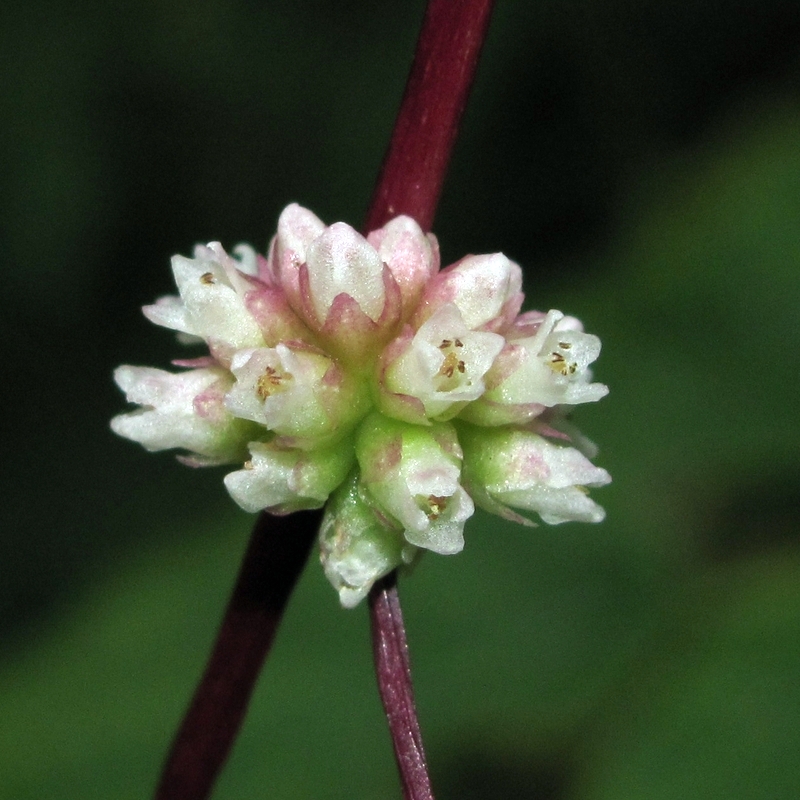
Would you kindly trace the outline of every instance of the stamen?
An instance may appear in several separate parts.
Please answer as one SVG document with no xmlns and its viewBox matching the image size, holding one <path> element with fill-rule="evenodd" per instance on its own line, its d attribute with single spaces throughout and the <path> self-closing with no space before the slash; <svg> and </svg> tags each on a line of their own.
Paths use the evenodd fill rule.
<svg viewBox="0 0 800 800">
<path fill-rule="evenodd" d="M 206 272 L 200 276 L 200 282 L 205 285 L 212 285 L 216 283 L 216 281 L 212 272 Z"/>
<path fill-rule="evenodd" d="M 563 355 L 558 352 L 552 352 L 546 362 L 549 367 L 555 372 L 565 376 L 574 374 L 577 370 L 577 362 L 567 362 Z"/>
<path fill-rule="evenodd" d="M 273 394 L 286 388 L 282 385 L 285 379 L 291 379 L 292 375 L 290 373 L 280 374 L 273 367 L 267 366 L 264 374 L 259 377 L 256 383 L 256 394 L 262 402 Z"/>
<path fill-rule="evenodd" d="M 429 510 L 427 517 L 434 521 L 438 519 L 441 514 L 446 510 L 449 498 L 446 496 L 438 496 L 430 495 L 427 499 L 427 503 Z"/>
<path fill-rule="evenodd" d="M 458 359 L 457 355 L 453 352 L 448 352 L 437 374 L 451 379 L 456 371 L 462 374 L 465 372 L 465 365 L 464 361 Z"/>
</svg>

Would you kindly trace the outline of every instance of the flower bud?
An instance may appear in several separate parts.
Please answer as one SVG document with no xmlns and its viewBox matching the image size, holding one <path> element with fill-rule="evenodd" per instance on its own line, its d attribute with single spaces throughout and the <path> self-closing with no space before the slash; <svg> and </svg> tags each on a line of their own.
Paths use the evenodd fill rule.
<svg viewBox="0 0 800 800">
<path fill-rule="evenodd" d="M 356 472 L 333 495 L 328 503 L 320 531 L 320 556 L 325 574 L 339 595 L 341 604 L 347 608 L 352 608 L 366 596 L 375 581 L 399 566 L 411 564 L 419 550 L 406 541 L 400 531 L 380 521 L 372 507 L 364 500 Z"/>
<path fill-rule="evenodd" d="M 459 484 L 462 453 L 453 427 L 447 423 L 440 423 L 426 428 L 405 424 L 374 413 L 360 425 L 356 442 L 356 455 L 361 471 L 363 485 L 371 501 L 387 520 L 403 530 L 407 541 L 419 547 L 447 554 L 463 550 L 463 526 L 474 511 L 473 501 Z"/>
<path fill-rule="evenodd" d="M 467 327 L 472 330 L 488 330 L 502 333 L 512 322 L 521 307 L 523 296 L 521 292 L 522 274 L 519 266 L 500 253 L 488 255 L 468 256 L 443 270 L 431 280 L 423 293 L 413 324 L 417 328 L 443 304 L 452 303 L 457 306 Z"/>
<path fill-rule="evenodd" d="M 253 431 L 253 426 L 235 417 L 225 409 L 224 398 L 233 381 L 229 373 L 219 368 L 202 368 L 176 374 L 157 369 L 121 365 L 114 373 L 115 381 L 125 393 L 128 401 L 143 406 L 141 409 L 114 417 L 111 423 L 112 430 L 119 435 L 138 442 L 151 451 L 178 448 L 188 451 L 190 455 L 181 459 L 193 466 L 220 464 L 240 460 L 246 451 L 245 443 Z"/>
<path fill-rule="evenodd" d="M 537 434 L 525 430 L 502 428 L 484 428 L 463 424 L 458 429 L 465 456 L 465 483 L 476 502 L 491 512 L 519 522 L 525 519 L 511 511 L 509 506 L 537 512 L 544 522 L 556 524 L 568 521 L 601 522 L 605 515 L 603 509 L 589 498 L 585 487 L 606 485 L 611 479 L 606 471 L 595 466 L 575 448 L 553 444 Z"/>
<path fill-rule="evenodd" d="M 243 469 L 230 473 L 223 478 L 225 485 L 232 497 L 245 511 L 253 512 L 264 510 L 283 516 L 294 511 L 322 507 L 330 494 L 344 479 L 351 467 L 354 459 L 350 448 L 335 447 L 308 451 L 280 448 L 271 443 L 252 442 L 249 446 L 251 457 L 245 464 Z"/>
</svg>

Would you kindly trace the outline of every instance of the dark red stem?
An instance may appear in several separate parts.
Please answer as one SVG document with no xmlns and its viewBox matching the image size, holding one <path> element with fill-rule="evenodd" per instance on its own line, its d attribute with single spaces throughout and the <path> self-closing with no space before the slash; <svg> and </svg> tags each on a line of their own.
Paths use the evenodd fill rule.
<svg viewBox="0 0 800 800">
<path fill-rule="evenodd" d="M 206 669 L 168 757 L 154 800 L 207 800 L 240 726 L 258 674 L 272 643 L 289 596 L 304 565 L 323 513 L 315 510 L 280 518 L 261 513 L 257 522 L 228 607 Z M 430 0 L 397 120 L 365 222 L 366 231 L 377 228 L 398 214 L 413 216 L 425 230 L 430 230 L 491 13 L 494 0 Z M 413 698 L 406 640 L 394 573 L 376 584 L 370 595 L 375 662 L 381 696 L 386 710 L 406 800 L 433 800 Z"/>
<path fill-rule="evenodd" d="M 429 0 L 406 89 L 364 225 L 365 232 L 379 228 L 394 216 L 405 214 L 415 218 L 424 230 L 430 230 L 465 106 L 474 78 L 480 52 L 486 36 L 494 0 Z M 396 584 L 395 572 L 375 584 L 369 596 L 374 657 L 379 690 L 388 721 L 405 800 L 433 800 L 433 796 L 414 701 L 405 630 Z"/>
<path fill-rule="evenodd" d="M 402 214 L 413 216 L 424 230 L 430 230 L 457 134 L 460 120 L 472 85 L 481 49 L 485 39 L 494 0 L 429 0 L 411 70 L 390 142 L 365 222 L 365 230 L 370 231 L 380 227 L 393 217 Z"/>
<path fill-rule="evenodd" d="M 171 749 L 155 796 L 156 800 L 204 800 L 208 798 L 243 720 L 249 700 L 263 662 L 271 646 L 289 597 L 307 558 L 321 521 L 322 511 L 304 511 L 281 518 L 262 513 L 257 520 L 236 583 L 205 671 Z"/>
<path fill-rule="evenodd" d="M 433 800 L 433 796 L 414 701 L 405 629 L 396 584 L 395 572 L 375 584 L 369 595 L 372 629 L 373 654 L 380 694 L 387 717 L 405 800 Z"/>
</svg>

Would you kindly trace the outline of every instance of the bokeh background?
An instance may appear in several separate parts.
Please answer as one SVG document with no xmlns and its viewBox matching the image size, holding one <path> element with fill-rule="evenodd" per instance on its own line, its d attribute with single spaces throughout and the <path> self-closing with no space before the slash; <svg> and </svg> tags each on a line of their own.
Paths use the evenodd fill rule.
<svg viewBox="0 0 800 800">
<path fill-rule="evenodd" d="M 470 523 L 462 555 L 427 558 L 402 588 L 422 724 L 439 799 L 656 800 L 734 798 L 773 800 L 800 796 L 800 448 L 798 362 L 800 343 L 800 5 L 794 0 L 500 0 L 436 224 L 446 264 L 466 252 L 504 251 L 525 267 L 528 308 L 560 308 L 579 316 L 605 343 L 595 374 L 612 388 L 609 398 L 575 416 L 616 480 L 595 495 L 609 512 L 605 524 L 519 529 L 480 515 Z M 202 668 L 253 521 L 231 506 L 217 471 L 193 471 L 111 435 L 107 420 L 125 406 L 110 373 L 121 362 L 165 367 L 177 351 L 171 334 L 144 321 L 138 307 L 172 290 L 169 256 L 209 240 L 265 246 L 283 205 L 298 200 L 326 220 L 362 220 L 406 77 L 424 3 L 353 0 L 147 0 L 129 5 L 35 0 L 3 8 L 0 29 L 0 233 L 3 245 L 3 452 L 0 552 L 0 799 L 5 800 L 123 800 L 148 797 L 176 726 Z M 215 799 L 382 800 L 400 795 L 372 672 L 366 609 L 344 612 L 313 561 L 303 576 Z"/>
</svg>

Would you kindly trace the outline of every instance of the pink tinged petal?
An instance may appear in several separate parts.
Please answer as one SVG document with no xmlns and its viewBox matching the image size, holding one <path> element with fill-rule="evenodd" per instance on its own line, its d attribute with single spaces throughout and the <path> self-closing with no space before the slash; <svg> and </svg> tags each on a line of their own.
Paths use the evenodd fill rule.
<svg viewBox="0 0 800 800">
<path fill-rule="evenodd" d="M 339 487 L 328 503 L 320 531 L 320 558 L 327 578 L 339 594 L 341 604 L 348 609 L 356 606 L 368 593 L 375 581 L 400 566 L 408 564 L 414 560 L 418 550 L 404 540 L 402 533 L 380 521 L 368 503 L 363 499 L 358 482 L 358 476 L 355 472 L 351 478 Z"/>
<path fill-rule="evenodd" d="M 313 302 L 309 268 L 303 264 L 300 269 L 300 313 L 324 344 L 326 348 L 350 364 L 363 368 L 364 364 L 372 361 L 388 339 L 395 335 L 400 321 L 402 302 L 399 288 L 387 267 L 382 267 L 382 278 L 384 286 L 384 302 L 383 311 L 377 321 L 368 316 L 355 298 L 345 293 L 338 294 L 333 301 L 323 325 L 319 318 Z"/>
<path fill-rule="evenodd" d="M 468 403 L 480 397 L 484 390 L 483 378 L 504 345 L 503 337 L 493 333 L 470 331 L 464 323 L 459 309 L 451 302 L 438 309 L 419 329 L 404 351 L 385 369 L 382 388 L 388 393 L 416 397 L 422 402 L 427 418 L 443 421 L 454 416 Z"/>
<path fill-rule="evenodd" d="M 524 422 L 524 408 L 548 407 L 597 401 L 609 392 L 603 384 L 590 383 L 591 374 L 587 366 L 596 359 L 600 351 L 600 342 L 598 337 L 581 332 L 579 322 L 573 318 L 565 318 L 559 311 L 551 311 L 538 322 L 533 336 L 515 339 L 499 358 L 496 367 L 487 378 L 487 391 L 478 403 L 466 413 L 465 419 L 481 424 L 503 424 L 503 406 L 508 409 L 506 422 Z"/>
<path fill-rule="evenodd" d="M 265 510 L 281 515 L 304 509 L 317 508 L 323 506 L 329 495 L 345 478 L 352 465 L 353 457 L 349 448 L 332 448 L 309 451 L 280 449 L 269 443 L 252 442 L 249 447 L 251 455 L 244 468 L 226 475 L 224 481 L 225 485 L 232 497 L 245 511 L 254 512 Z"/>
<path fill-rule="evenodd" d="M 366 493 L 382 516 L 403 530 L 406 540 L 416 546 L 447 554 L 458 552 L 463 548 L 463 525 L 474 511 L 474 504 L 459 483 L 460 460 L 455 454 L 460 453 L 454 429 L 443 422 L 431 429 L 407 425 L 374 413 L 360 427 L 356 442 L 356 456 L 362 471 L 362 482 Z M 387 451 L 396 451 L 399 436 L 401 457 L 392 470 L 382 470 L 383 478 L 377 480 L 374 463 L 387 463 Z"/>
<path fill-rule="evenodd" d="M 465 452 L 465 480 L 470 491 L 479 503 L 494 513 L 513 514 L 508 506 L 537 512 L 545 523 L 555 524 L 568 521 L 600 522 L 605 516 L 604 510 L 589 498 L 585 487 L 606 485 L 611 479 L 606 471 L 595 466 L 576 449 L 554 444 L 531 432 L 520 430 L 482 429 L 465 426 L 459 433 Z"/>
<path fill-rule="evenodd" d="M 352 298 L 363 312 L 375 323 L 379 320 L 383 312 L 385 297 L 383 271 L 383 264 L 375 249 L 364 238 L 348 225 L 340 222 L 330 226 L 309 245 L 306 255 L 308 267 L 310 298 L 317 319 L 324 325 L 335 299 L 343 294 Z"/>
<path fill-rule="evenodd" d="M 186 449 L 196 456 L 203 456 L 202 463 L 225 463 L 241 458 L 244 444 L 252 433 L 251 426 L 235 419 L 224 409 L 223 398 L 231 383 L 229 373 L 217 368 L 202 368 L 183 373 L 173 374 L 158 369 L 124 366 L 115 370 L 115 381 L 126 393 L 128 401 L 143 406 L 136 411 L 116 416 L 111 423 L 112 431 L 124 437 L 139 442 L 147 449 L 153 451 L 176 448 Z"/>
<path fill-rule="evenodd" d="M 325 224 L 310 211 L 296 204 L 291 204 L 284 209 L 279 218 L 277 232 L 270 254 L 271 270 L 287 295 L 291 304 L 297 309 L 299 296 L 299 279 L 298 272 L 301 264 L 306 263 L 308 246 L 325 231 Z"/>
<path fill-rule="evenodd" d="M 423 294 L 414 322 L 417 327 L 433 314 L 436 309 L 446 303 L 454 303 L 459 309 L 467 327 L 473 330 L 481 329 L 502 332 L 512 323 L 518 312 L 523 299 L 521 291 L 522 275 L 520 267 L 501 253 L 488 255 L 468 256 L 439 273 L 428 285 Z"/>
<path fill-rule="evenodd" d="M 547 316 L 546 312 L 536 311 L 530 311 L 518 315 L 504 335 L 508 341 L 534 336 Z"/>
<path fill-rule="evenodd" d="M 425 234 L 414 219 L 406 216 L 400 216 L 391 220 L 383 227 L 368 234 L 367 241 L 377 252 L 383 263 L 387 265 L 399 287 L 402 298 L 403 318 L 407 317 L 416 306 L 424 286 L 439 269 L 439 257 L 438 242 L 432 234 Z"/>
<path fill-rule="evenodd" d="M 188 368 L 210 367 L 219 366 L 215 359 L 210 356 L 203 356 L 191 359 L 175 359 L 171 361 L 171 365 Z"/>
<path fill-rule="evenodd" d="M 284 292 L 279 288 L 261 283 L 247 292 L 244 297 L 245 305 L 261 331 L 264 341 L 268 346 L 273 347 L 281 341 L 297 339 L 308 340 L 312 338 L 309 330 L 297 316 L 290 306 Z"/>
</svg>

